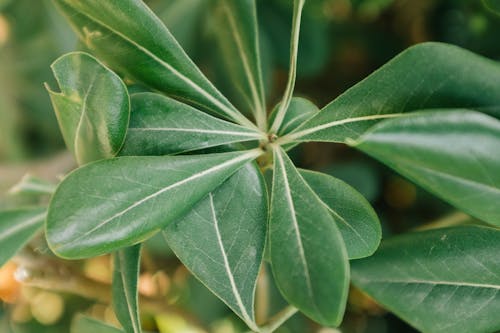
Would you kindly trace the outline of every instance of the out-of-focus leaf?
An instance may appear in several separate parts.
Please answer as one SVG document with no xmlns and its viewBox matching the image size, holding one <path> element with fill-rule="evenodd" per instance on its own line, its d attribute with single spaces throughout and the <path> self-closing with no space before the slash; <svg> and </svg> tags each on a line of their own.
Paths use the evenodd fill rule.
<svg viewBox="0 0 500 333">
<path fill-rule="evenodd" d="M 497 14 L 500 14 L 500 0 L 483 0 L 483 2 L 487 8 Z"/>
<path fill-rule="evenodd" d="M 81 315 L 79 315 L 73 320 L 70 332 L 73 333 L 124 333 L 124 331 L 113 326 L 107 324 L 96 319 Z"/>
<path fill-rule="evenodd" d="M 56 190 L 56 185 L 52 183 L 42 179 L 36 177 L 30 174 L 26 174 L 19 182 L 9 189 L 9 193 L 17 195 L 20 194 L 25 194 L 44 195 L 51 194 Z"/>
<path fill-rule="evenodd" d="M 125 85 L 119 77 L 87 53 L 76 52 L 64 55 L 52 64 L 52 68 L 59 85 L 60 93 L 48 89 L 66 145 L 75 156 L 78 163 L 83 164 L 96 160 L 115 156 L 122 146 L 126 133 L 129 120 L 130 104 L 128 93 Z"/>
<path fill-rule="evenodd" d="M 446 229 L 440 229 L 408 234 L 396 237 L 384 242 L 374 256 L 351 262 L 353 283 L 390 310 L 423 332 L 456 333 L 497 332 L 500 328 L 500 318 L 498 314 L 500 307 L 500 259 L 498 255 L 500 240 L 500 230 L 475 226 L 464 226 Z"/>
<path fill-rule="evenodd" d="M 310 118 L 318 112 L 319 112 L 319 108 L 312 102 L 307 99 L 299 97 L 293 97 L 290 102 L 290 104 L 286 112 L 281 126 L 277 134 L 279 136 L 286 134 L 292 131 Z M 275 119 L 279 104 L 274 108 L 268 120 L 272 123 Z"/>
</svg>

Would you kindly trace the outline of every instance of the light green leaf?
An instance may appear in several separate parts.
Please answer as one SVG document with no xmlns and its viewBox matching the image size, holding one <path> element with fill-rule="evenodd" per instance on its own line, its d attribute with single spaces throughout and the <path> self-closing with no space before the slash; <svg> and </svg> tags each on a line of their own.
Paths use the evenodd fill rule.
<svg viewBox="0 0 500 333">
<path fill-rule="evenodd" d="M 465 110 L 422 112 L 382 122 L 366 133 L 353 145 L 357 148 L 381 161 L 416 183 L 458 208 L 491 224 L 500 225 L 500 156 L 499 152 L 500 142 L 500 121 L 478 112 Z"/>
<path fill-rule="evenodd" d="M 384 242 L 373 257 L 351 262 L 353 283 L 390 310 L 421 331 L 437 333 L 468 333 L 495 332 L 500 330 L 500 319 L 498 315 L 500 308 L 500 259 L 498 255 L 500 240 L 500 230 L 475 226 L 463 226 L 454 228 L 433 230 L 399 236 Z"/>
<path fill-rule="evenodd" d="M 266 128 L 266 107 L 261 65 L 259 37 L 256 10 L 256 0 L 243 0 L 239 1 L 227 0 L 217 0 L 216 5 L 216 19 L 215 30 L 218 44 L 221 50 L 222 58 L 227 68 L 226 72 L 230 80 L 236 87 L 238 94 L 244 105 L 244 109 L 253 113 L 260 128 Z"/>
<path fill-rule="evenodd" d="M 1 246 L 0 257 L 0 267 L 2 266 L 22 248 L 36 233 L 42 226 L 46 215 L 46 208 L 24 208 L 12 210 L 0 211 L 0 242 Z"/>
<path fill-rule="evenodd" d="M 369 256 L 374 253 L 380 242 L 381 236 L 381 227 L 377 215 L 371 206 L 362 195 L 353 188 L 341 180 L 325 174 L 304 170 L 300 170 L 301 175 L 333 217 L 342 236 L 348 253 L 349 259 L 355 259 Z"/>
<path fill-rule="evenodd" d="M 128 92 L 125 85 L 119 77 L 90 55 L 79 52 L 67 54 L 61 57 L 52 64 L 52 69 L 62 92 L 58 93 L 51 90 L 47 86 L 63 137 L 68 148 L 75 156 L 78 163 L 83 164 L 96 160 L 115 156 L 121 147 L 123 143 L 128 125 L 130 109 Z"/>
<path fill-rule="evenodd" d="M 205 286 L 220 298 L 254 331 L 258 331 L 255 321 L 254 312 L 254 295 L 257 278 L 262 260 L 266 236 L 267 220 L 267 195 L 263 177 L 255 164 L 247 164 L 196 205 L 183 219 L 174 222 L 165 229 L 164 234 L 169 245 L 181 260 Z"/>
<path fill-rule="evenodd" d="M 245 164 L 259 156 L 262 151 L 256 149 L 248 151 L 205 155 L 146 157 L 121 157 L 92 163 L 69 174 L 58 187 L 50 204 L 47 221 L 47 240 L 52 250 L 61 257 L 70 258 L 81 258 L 95 256 L 138 243 L 150 237 L 189 211 L 193 205 L 221 184 L 230 176 Z"/>
<path fill-rule="evenodd" d="M 301 176 L 283 150 L 279 149 L 274 151 L 274 169 L 270 219 L 270 227 L 269 246 L 272 269 L 277 285 L 283 296 L 286 300 L 312 319 L 324 325 L 335 326 L 340 324 L 344 313 L 348 290 L 349 278 L 349 270 L 347 254 L 341 234 L 332 215 Z"/>
<path fill-rule="evenodd" d="M 149 86 L 202 108 L 206 111 L 221 115 L 245 125 L 252 127 L 252 123 L 237 111 L 227 100 L 206 78 L 187 55 L 165 26 L 141 0 L 102 1 L 98 0 L 54 0 L 58 7 L 66 17 L 81 39 L 89 49 L 111 65 L 113 69 Z"/>
<path fill-rule="evenodd" d="M 55 191 L 56 185 L 52 183 L 34 176 L 28 173 L 22 178 L 19 182 L 9 189 L 9 194 L 19 195 L 21 194 L 25 194 L 42 195 L 51 194 Z"/>
<path fill-rule="evenodd" d="M 290 102 L 288 109 L 287 109 L 281 126 L 277 134 L 278 136 L 282 136 L 292 131 L 299 126 L 309 119 L 314 115 L 319 112 L 319 108 L 312 102 L 304 98 L 298 97 L 293 97 Z M 278 104 L 273 111 L 270 116 L 270 122 L 273 122 L 275 118 L 280 105 Z"/>
<path fill-rule="evenodd" d="M 161 155 L 174 154 L 237 142 L 257 140 L 262 139 L 262 134 L 254 130 L 215 118 L 192 107 L 164 96 L 151 93 L 140 93 L 132 96 L 132 111 L 130 124 L 125 143 L 120 155 Z"/>
<path fill-rule="evenodd" d="M 140 258 L 141 244 L 118 250 L 114 255 L 113 281 L 112 285 L 113 305 L 114 310 L 117 317 L 127 333 L 138 333 L 142 332 L 139 314 L 138 299 L 138 282 L 140 266 Z"/>
<path fill-rule="evenodd" d="M 77 315 L 73 321 L 71 327 L 71 333 L 124 333 L 124 331 L 113 326 L 107 324 L 96 319 L 82 315 Z"/>
<path fill-rule="evenodd" d="M 344 142 L 350 139 L 355 139 L 381 119 L 412 111 L 436 108 L 465 108 L 500 114 L 500 84 L 500 64 L 455 46 L 437 43 L 424 43 L 408 49 L 326 106 L 314 117 L 286 137 L 283 141 L 317 141 Z"/>
</svg>

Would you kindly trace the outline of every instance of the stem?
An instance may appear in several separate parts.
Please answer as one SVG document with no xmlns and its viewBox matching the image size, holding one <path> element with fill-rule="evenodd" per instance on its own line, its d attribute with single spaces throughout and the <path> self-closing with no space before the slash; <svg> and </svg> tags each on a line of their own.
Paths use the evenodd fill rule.
<svg viewBox="0 0 500 333">
<path fill-rule="evenodd" d="M 294 0 L 294 8 L 291 39 L 290 54 L 290 66 L 287 86 L 283 98 L 281 102 L 275 119 L 271 127 L 271 133 L 277 133 L 282 124 L 285 115 L 290 103 L 294 90 L 296 79 L 297 57 L 299 41 L 301 19 L 303 6 L 304 6 L 305 0 Z"/>
<path fill-rule="evenodd" d="M 262 327 L 261 326 L 260 333 L 272 333 L 282 325 L 296 313 L 298 312 L 298 309 L 290 305 L 284 309 L 272 318 L 267 325 L 266 325 Z"/>
</svg>

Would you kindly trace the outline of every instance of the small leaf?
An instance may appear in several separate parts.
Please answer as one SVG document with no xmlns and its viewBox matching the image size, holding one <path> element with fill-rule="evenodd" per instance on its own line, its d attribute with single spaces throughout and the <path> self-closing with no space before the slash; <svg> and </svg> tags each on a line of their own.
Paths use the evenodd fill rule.
<svg viewBox="0 0 500 333">
<path fill-rule="evenodd" d="M 272 269 L 278 287 L 285 299 L 309 317 L 323 325 L 335 326 L 340 324 L 344 313 L 348 290 L 349 278 L 349 269 L 347 255 L 342 237 L 331 214 L 298 172 L 282 149 L 274 151 L 274 170 L 270 217 L 270 230 L 269 245 Z"/>
<path fill-rule="evenodd" d="M 465 108 L 495 113 L 500 117 L 500 64 L 455 46 L 437 43 L 423 43 L 406 50 L 362 81 L 347 91 L 321 110 L 318 114 L 287 136 L 287 141 L 316 141 L 345 142 L 351 139 L 355 139 L 380 120 L 389 117 L 396 116 L 401 113 L 419 110 L 441 108 Z"/>
<path fill-rule="evenodd" d="M 71 327 L 71 333 L 124 333 L 124 331 L 113 326 L 107 324 L 96 319 L 82 315 L 77 315 L 73 321 Z"/>
<path fill-rule="evenodd" d="M 140 264 L 140 258 L 141 244 L 119 250 L 114 255 L 114 264 L 112 290 L 113 298 L 113 308 L 118 319 L 124 328 L 125 332 L 130 333 L 138 333 L 142 332 L 139 314 L 138 299 L 138 283 Z"/>
<path fill-rule="evenodd" d="M 122 157 L 96 162 L 80 168 L 68 175 L 58 187 L 50 204 L 47 221 L 47 239 L 50 247 L 58 255 L 67 258 L 81 258 L 95 256 L 138 243 L 150 237 L 189 211 L 193 205 L 221 184 L 230 176 L 245 164 L 259 156 L 261 151 L 257 149 L 248 151 L 217 154 L 184 156 L 138 157 Z"/>
<path fill-rule="evenodd" d="M 168 244 L 186 266 L 209 289 L 220 298 L 254 331 L 258 331 L 255 321 L 254 312 L 254 293 L 263 255 L 267 224 L 267 195 L 263 176 L 254 164 L 247 164 L 196 205 L 183 219 L 174 222 L 165 229 L 164 234 Z"/>
<path fill-rule="evenodd" d="M 118 76 L 112 72 L 90 55 L 79 52 L 67 54 L 61 57 L 52 64 L 52 69 L 62 92 L 56 93 L 48 89 L 65 142 L 68 148 L 75 156 L 78 163 L 83 164 L 96 160 L 116 156 L 123 143 L 128 125 L 130 109 L 128 92 L 124 84 Z"/>
<path fill-rule="evenodd" d="M 499 153 L 500 141 L 500 121 L 481 113 L 465 110 L 424 112 L 381 122 L 362 136 L 357 143 L 353 143 L 355 147 L 376 158 L 423 187 L 458 208 L 491 224 L 500 225 L 500 157 Z"/>
<path fill-rule="evenodd" d="M 132 96 L 132 110 L 130 124 L 124 146 L 120 155 L 161 155 L 174 154 L 237 142 L 249 141 L 262 139 L 262 135 L 256 131 L 225 121 L 215 118 L 192 107 L 164 96 L 150 93 L 140 93 Z"/>
<path fill-rule="evenodd" d="M 300 170 L 301 175 L 314 192 L 316 193 L 320 200 L 332 215 L 343 238 L 348 253 L 349 259 L 355 259 L 369 256 L 374 253 L 380 243 L 381 235 L 381 227 L 377 215 L 371 206 L 362 195 L 353 188 L 344 182 L 331 176 L 321 173 L 304 170 Z"/>
<path fill-rule="evenodd" d="M 463 226 L 446 229 L 438 229 L 395 237 L 383 243 L 373 257 L 351 262 L 353 283 L 390 310 L 418 329 L 424 332 L 448 333 L 468 333 L 495 332 L 500 330 L 500 319 L 498 315 L 500 307 L 500 259 L 498 255 L 500 240 L 500 230 L 476 226 Z"/>
<path fill-rule="evenodd" d="M 30 174 L 26 174 L 19 182 L 9 189 L 8 193 L 16 195 L 28 194 L 33 195 L 44 195 L 51 194 L 56 190 L 56 185 L 52 183 L 34 176 Z"/>
<path fill-rule="evenodd" d="M 46 215 L 46 208 L 25 208 L 12 210 L 0 211 L 0 242 L 1 246 L 0 257 L 0 268 L 9 260 L 35 235 L 42 226 Z"/>
<path fill-rule="evenodd" d="M 253 124 L 234 108 L 227 100 L 206 78 L 187 55 L 165 26 L 141 0 L 102 1 L 98 0 L 55 0 L 56 5 L 66 17 L 81 39 L 89 49 L 109 64 L 113 69 L 149 86 L 218 115 L 223 116 L 253 128 Z"/>
<path fill-rule="evenodd" d="M 259 39 L 256 10 L 256 0 L 243 0 L 239 1 L 227 0 L 218 0 L 216 10 L 216 19 L 215 30 L 218 43 L 221 51 L 221 55 L 224 62 L 229 81 L 236 85 L 236 90 L 240 98 L 244 105 L 244 109 L 252 112 L 261 128 L 265 127 L 266 107 L 261 65 Z"/>
</svg>

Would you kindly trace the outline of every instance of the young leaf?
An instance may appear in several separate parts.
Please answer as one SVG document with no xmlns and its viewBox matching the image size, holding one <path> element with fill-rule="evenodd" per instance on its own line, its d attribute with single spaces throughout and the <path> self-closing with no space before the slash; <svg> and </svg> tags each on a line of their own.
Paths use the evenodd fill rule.
<svg viewBox="0 0 500 333">
<path fill-rule="evenodd" d="M 355 139 L 381 119 L 412 111 L 436 108 L 466 108 L 484 111 L 499 112 L 500 108 L 500 64 L 455 46 L 437 43 L 424 43 L 408 49 L 326 106 L 315 116 L 286 137 L 285 141 L 319 141 L 344 142 L 350 139 Z"/>
<path fill-rule="evenodd" d="M 140 265 L 140 258 L 141 244 L 118 250 L 114 255 L 114 264 L 112 290 L 113 298 L 113 308 L 118 319 L 124 328 L 125 332 L 130 333 L 138 333 L 142 332 L 139 314 L 138 299 L 138 281 Z"/>
<path fill-rule="evenodd" d="M 282 124 L 276 135 L 280 136 L 284 135 L 292 131 L 306 121 L 319 112 L 319 108 L 315 104 L 308 100 L 304 98 L 298 97 L 293 97 L 290 102 L 289 106 L 284 117 Z M 270 116 L 270 122 L 273 122 L 275 118 L 280 105 L 279 103 L 273 111 Z"/>
<path fill-rule="evenodd" d="M 2 266 L 22 248 L 36 233 L 42 226 L 46 215 L 46 208 L 25 208 L 21 209 L 0 211 L 0 242 L 1 246 L 0 257 L 0 267 Z"/>
<path fill-rule="evenodd" d="M 269 245 L 272 269 L 278 287 L 286 300 L 312 319 L 324 325 L 334 326 L 340 324 L 344 313 L 348 290 L 349 278 L 349 269 L 347 255 L 343 240 L 332 215 L 305 181 L 281 148 L 274 151 L 274 168 L 270 220 L 270 227 Z"/>
<path fill-rule="evenodd" d="M 82 315 L 77 315 L 73 321 L 71 325 L 70 333 L 90 333 L 88 332 L 97 333 L 124 333 L 124 331 L 113 326 L 107 324 L 96 319 Z"/>
<path fill-rule="evenodd" d="M 498 255 L 500 240 L 500 231 L 495 229 L 475 226 L 463 226 L 454 228 L 433 230 L 399 236 L 384 242 L 374 256 L 351 262 L 353 283 L 390 310 L 423 332 L 456 333 L 495 332 L 500 330 L 500 318 L 498 314 L 500 307 L 500 260 Z"/>
<path fill-rule="evenodd" d="M 227 100 L 206 78 L 187 55 L 164 25 L 141 0 L 102 1 L 98 0 L 54 0 L 58 7 L 69 21 L 81 39 L 89 49 L 112 66 L 117 71 L 177 98 L 181 99 L 207 111 L 223 116 L 247 126 L 253 127 L 252 123 L 237 111 Z"/>
<path fill-rule="evenodd" d="M 151 93 L 140 93 L 132 96 L 132 109 L 130 125 L 124 145 L 120 155 L 161 155 L 174 154 L 237 142 L 257 140 L 262 139 L 262 135 L 256 131 L 210 116 L 192 107 L 167 97 Z"/>
<path fill-rule="evenodd" d="M 225 64 L 228 68 L 227 72 L 230 76 L 232 82 L 238 86 L 237 90 L 241 96 L 241 99 L 247 103 L 245 108 L 253 113 L 260 128 L 266 128 L 266 109 L 264 89 L 262 77 L 260 58 L 260 49 L 256 10 L 256 0 L 250 0 L 234 1 L 230 0 L 218 0 L 216 10 L 217 17 L 216 32 L 217 40 L 221 49 L 221 54 Z"/>
<path fill-rule="evenodd" d="M 500 225 L 500 157 L 499 153 L 500 141 L 500 121 L 478 112 L 465 110 L 424 112 L 381 122 L 362 136 L 353 145 L 357 148 L 381 161 L 426 189 L 460 209 L 491 224 Z"/>
<path fill-rule="evenodd" d="M 70 258 L 81 258 L 99 255 L 143 241 L 189 211 L 193 205 L 221 184 L 231 175 L 245 164 L 259 156 L 261 151 L 256 149 L 248 151 L 205 155 L 146 157 L 122 157 L 96 162 L 80 168 L 68 175 L 58 187 L 52 199 L 49 209 L 46 227 L 47 240 L 52 250 L 61 257 Z"/>
<path fill-rule="evenodd" d="M 260 172 L 254 164 L 247 164 L 196 205 L 183 219 L 173 222 L 163 232 L 170 247 L 193 274 L 215 294 L 220 298 L 254 331 L 258 331 L 255 321 L 254 312 L 254 292 L 263 254 L 266 236 L 267 220 L 267 195 L 264 181 Z"/>
<path fill-rule="evenodd" d="M 83 164 L 99 159 L 112 157 L 117 154 L 123 143 L 128 125 L 130 109 L 128 93 L 126 87 L 120 78 L 90 55 L 79 52 L 74 52 L 62 56 L 52 64 L 52 69 L 62 92 L 58 93 L 50 90 L 47 86 L 63 137 L 68 148 L 75 156 L 78 163 Z"/>
<path fill-rule="evenodd" d="M 333 217 L 342 236 L 346 247 L 349 259 L 355 259 L 369 256 L 374 253 L 380 243 L 381 235 L 381 227 L 377 215 L 371 206 L 362 195 L 353 188 L 341 180 L 325 174 L 304 170 L 300 170 L 301 175 Z"/>
</svg>

